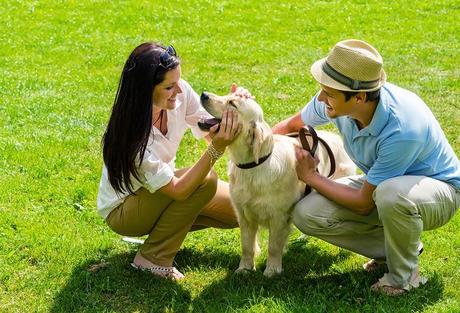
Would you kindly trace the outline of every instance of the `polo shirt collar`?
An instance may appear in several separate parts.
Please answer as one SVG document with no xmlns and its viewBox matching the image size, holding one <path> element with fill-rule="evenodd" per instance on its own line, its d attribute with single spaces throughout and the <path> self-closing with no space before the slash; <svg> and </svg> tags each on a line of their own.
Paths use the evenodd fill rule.
<svg viewBox="0 0 460 313">
<path fill-rule="evenodd" d="M 369 125 L 360 131 L 362 136 L 368 134 L 374 136 L 378 136 L 383 129 L 387 123 L 389 118 L 390 112 L 388 103 L 387 98 L 387 92 L 384 87 L 381 90 L 380 98 L 375 111 L 372 119 Z"/>
</svg>

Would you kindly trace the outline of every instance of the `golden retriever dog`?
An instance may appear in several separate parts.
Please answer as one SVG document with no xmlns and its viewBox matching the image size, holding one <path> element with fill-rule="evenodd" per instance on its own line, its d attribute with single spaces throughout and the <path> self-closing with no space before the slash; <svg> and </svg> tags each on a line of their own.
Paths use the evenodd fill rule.
<svg viewBox="0 0 460 313">
<path fill-rule="evenodd" d="M 269 277 L 282 272 L 282 255 L 290 232 L 291 214 L 294 205 L 303 195 L 305 188 L 305 184 L 297 179 L 296 168 L 295 146 L 300 144 L 296 139 L 280 135 L 273 135 L 270 127 L 264 120 L 262 109 L 255 100 L 232 95 L 220 96 L 210 93 L 203 92 L 201 96 L 201 102 L 204 108 L 217 119 L 221 118 L 224 110 L 231 107 L 238 112 L 238 120 L 242 125 L 242 130 L 232 144 L 228 146 L 229 157 L 230 161 L 228 169 L 231 199 L 236 210 L 241 232 L 242 256 L 237 273 L 255 269 L 254 257 L 258 247 L 256 237 L 259 226 L 264 226 L 269 229 L 268 258 L 264 275 Z M 318 132 L 319 136 L 327 142 L 333 151 L 336 161 L 336 171 L 332 179 L 355 174 L 356 167 L 345 152 L 341 138 L 333 133 L 323 132 Z M 315 155 L 320 159 L 318 171 L 327 176 L 330 167 L 324 147 L 320 144 Z"/>
</svg>

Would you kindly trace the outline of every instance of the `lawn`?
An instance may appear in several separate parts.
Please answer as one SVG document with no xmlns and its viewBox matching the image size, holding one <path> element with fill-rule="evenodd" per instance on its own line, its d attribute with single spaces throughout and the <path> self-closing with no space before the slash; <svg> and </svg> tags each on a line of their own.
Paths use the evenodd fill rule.
<svg viewBox="0 0 460 313">
<path fill-rule="evenodd" d="M 271 125 L 301 109 L 318 88 L 309 72 L 310 65 L 328 52 L 337 41 L 349 38 L 363 39 L 374 45 L 382 54 L 389 81 L 416 92 L 424 99 L 440 122 L 456 153 L 460 155 L 460 110 L 458 21 L 460 17 L 459 0 L 331 1 L 213 1 L 209 0 L 167 1 L 21 1 L 3 0 L 0 9 L 0 312 L 460 312 L 460 215 L 438 230 L 423 233 L 425 251 L 421 257 L 421 272 L 430 279 L 426 286 L 399 298 L 389 298 L 371 293 L 369 286 L 383 273 L 367 274 L 360 267 L 366 259 L 313 238 L 299 239 L 299 231 L 293 230 L 284 259 L 285 273 L 274 279 L 266 279 L 262 274 L 266 253 L 267 233 L 261 235 L 262 253 L 257 261 L 258 272 L 238 277 L 232 273 L 238 266 L 240 251 L 238 230 L 204 230 L 190 234 L 176 258 L 176 265 L 188 278 L 177 283 L 163 280 L 132 270 L 129 264 L 137 249 L 136 245 L 127 243 L 109 229 L 97 214 L 95 205 L 102 163 L 100 140 L 110 113 L 123 63 L 132 49 L 143 41 L 154 40 L 174 45 L 183 61 L 183 77 L 198 91 L 227 92 L 232 81 L 245 86 L 255 95 Z M 203 152 L 206 145 L 187 135 L 181 146 L 177 167 L 191 166 Z M 225 157 L 215 166 L 221 178 L 227 179 Z"/>
</svg>

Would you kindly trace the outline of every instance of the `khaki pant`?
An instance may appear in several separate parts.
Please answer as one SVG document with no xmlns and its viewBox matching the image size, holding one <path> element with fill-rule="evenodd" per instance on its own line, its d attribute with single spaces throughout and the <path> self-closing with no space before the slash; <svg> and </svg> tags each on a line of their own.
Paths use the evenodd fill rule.
<svg viewBox="0 0 460 313">
<path fill-rule="evenodd" d="M 418 246 L 422 231 L 438 228 L 448 222 L 454 215 L 460 205 L 460 192 L 449 184 L 423 176 L 402 176 L 387 180 L 377 186 L 373 196 L 377 209 L 367 216 L 359 215 L 327 199 L 317 192 L 313 192 L 299 202 L 295 207 L 293 215 L 293 222 L 303 233 L 314 236 L 333 244 L 371 258 L 386 260 L 389 271 L 385 276 L 385 281 L 395 287 L 408 289 L 411 277 L 418 267 Z M 354 176 L 338 179 L 339 182 L 358 189 L 362 186 L 365 177 Z"/>
<path fill-rule="evenodd" d="M 229 195 L 228 184 L 217 179 L 215 172 L 211 172 L 202 183 L 186 201 L 176 201 L 159 192 L 151 193 L 143 187 L 133 195 L 127 197 L 125 201 L 111 212 L 105 221 L 116 233 L 126 236 L 138 236 L 149 235 L 140 248 L 140 253 L 147 259 L 155 264 L 163 266 L 172 266 L 173 260 L 188 232 L 208 227 L 225 228 L 232 228 L 238 226 L 237 218 L 233 210 Z M 185 170 L 176 171 L 176 176 L 182 175 Z"/>
</svg>

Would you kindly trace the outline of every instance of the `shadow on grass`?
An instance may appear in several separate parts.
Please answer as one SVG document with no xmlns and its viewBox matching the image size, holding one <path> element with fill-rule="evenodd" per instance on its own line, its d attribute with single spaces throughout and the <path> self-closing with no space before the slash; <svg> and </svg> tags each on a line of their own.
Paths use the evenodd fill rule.
<svg viewBox="0 0 460 313">
<path fill-rule="evenodd" d="M 55 298 L 51 312 L 101 312 L 105 311 L 126 312 L 222 312 L 253 310 L 268 311 L 300 312 L 396 312 L 419 311 L 441 298 L 443 288 L 441 280 L 437 276 L 431 277 L 427 285 L 400 298 L 390 298 L 370 293 L 369 286 L 383 273 L 367 274 L 361 270 L 341 272 L 333 266 L 349 257 L 350 253 L 343 250 L 337 255 L 333 255 L 301 242 L 294 242 L 289 245 L 289 249 L 284 257 L 284 274 L 269 280 L 262 275 L 264 265 L 259 263 L 257 272 L 240 275 L 232 274 L 239 264 L 239 255 L 209 248 L 203 251 L 187 248 L 181 250 L 176 257 L 176 265 L 190 273 L 206 269 L 224 269 L 227 273 L 223 279 L 215 280 L 205 278 L 197 280 L 190 277 L 181 283 L 166 280 L 132 269 L 129 264 L 135 253 L 118 254 L 105 259 L 105 264 L 99 260 L 89 260 L 74 269 L 70 278 Z M 196 290 L 202 290 L 192 297 L 190 290 Z M 93 265 L 100 266 L 95 270 L 91 270 Z M 108 255 L 108 251 L 101 254 Z"/>
<path fill-rule="evenodd" d="M 153 275 L 136 270 L 129 265 L 135 255 L 135 251 L 113 255 L 108 251 L 99 251 L 98 255 L 111 255 L 104 258 L 92 259 L 74 268 L 70 278 L 56 296 L 50 312 L 104 312 L 108 311 L 123 312 L 188 312 L 192 310 L 191 306 L 192 302 L 190 292 L 184 289 L 182 285 L 170 280 L 159 278 Z M 189 248 L 182 248 L 175 258 L 175 266 L 181 269 L 188 268 L 192 270 L 195 268 L 204 267 L 208 269 L 226 268 L 240 260 L 238 255 L 210 249 L 198 252 Z"/>
<path fill-rule="evenodd" d="M 187 311 L 191 298 L 190 294 L 178 284 L 172 281 L 155 277 L 149 274 L 133 269 L 130 265 L 135 253 L 116 254 L 109 258 L 105 258 L 102 263 L 100 259 L 90 260 L 74 268 L 70 278 L 54 299 L 53 305 L 50 312 L 105 312 L 109 311 L 122 312 L 163 312 L 169 309 L 180 312 Z M 91 270 L 91 266 L 101 266 L 96 270 Z"/>
<path fill-rule="evenodd" d="M 336 256 L 329 255 L 319 249 L 310 247 L 302 243 L 296 242 L 291 245 L 283 260 L 284 268 L 283 274 L 275 278 L 268 279 L 263 276 L 263 266 L 255 272 L 237 275 L 230 272 L 225 278 L 208 286 L 192 303 L 193 310 L 197 312 L 227 312 L 252 310 L 258 311 L 259 305 L 262 312 L 264 306 L 274 308 L 274 311 L 291 312 L 407 312 L 422 311 L 424 307 L 431 305 L 441 299 L 443 288 L 441 278 L 435 274 L 430 276 L 429 282 L 424 286 L 401 297 L 388 297 L 370 292 L 370 285 L 383 275 L 383 270 L 370 274 L 360 269 L 343 272 L 334 269 L 333 265 L 349 257 L 351 253 L 343 250 Z"/>
</svg>

